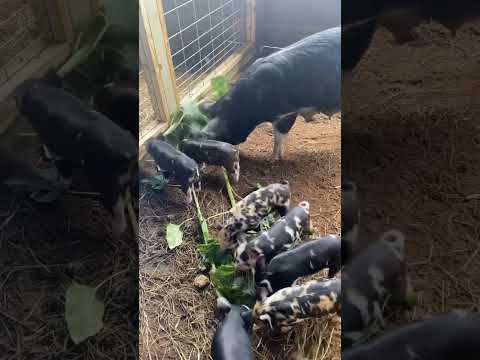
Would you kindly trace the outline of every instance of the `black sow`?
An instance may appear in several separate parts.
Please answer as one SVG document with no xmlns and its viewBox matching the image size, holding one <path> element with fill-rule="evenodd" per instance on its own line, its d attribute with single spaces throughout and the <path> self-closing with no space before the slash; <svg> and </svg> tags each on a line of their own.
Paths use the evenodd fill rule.
<svg viewBox="0 0 480 360">
<path fill-rule="evenodd" d="M 308 113 L 317 112 L 331 114 L 339 111 L 341 102 L 341 34 L 340 27 L 328 29 L 305 38 L 280 51 L 255 61 L 236 83 L 227 95 L 205 111 L 213 116 L 205 130 L 204 136 L 209 139 L 226 142 L 236 145 L 244 142 L 250 134 L 261 122 L 273 122 L 275 138 L 274 155 L 278 160 L 283 155 L 283 140 L 294 125 L 297 115 L 302 114 L 307 119 Z"/>
</svg>

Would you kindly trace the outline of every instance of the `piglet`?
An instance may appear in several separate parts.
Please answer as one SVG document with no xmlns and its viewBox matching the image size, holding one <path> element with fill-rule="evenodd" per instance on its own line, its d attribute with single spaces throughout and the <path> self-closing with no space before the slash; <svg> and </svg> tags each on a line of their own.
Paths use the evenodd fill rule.
<svg viewBox="0 0 480 360">
<path fill-rule="evenodd" d="M 192 159 L 178 150 L 174 147 L 166 142 L 156 139 L 148 141 L 146 145 L 147 152 L 152 156 L 156 164 L 168 179 L 174 183 L 180 185 L 182 189 L 187 195 L 187 202 L 191 204 L 192 198 L 192 187 L 196 186 L 198 190 L 201 187 L 199 171 L 197 163 Z"/>
<path fill-rule="evenodd" d="M 296 207 L 291 210 L 268 230 L 264 232 L 257 238 L 249 242 L 244 242 L 240 243 L 235 251 L 236 270 L 241 271 L 247 271 L 251 269 L 255 269 L 257 261 L 262 256 L 267 264 L 272 258 L 281 253 L 288 250 L 296 242 L 300 241 L 303 232 L 310 229 L 309 202 L 303 201 Z"/>
<path fill-rule="evenodd" d="M 269 295 L 283 288 L 291 286 L 295 281 L 301 277 L 313 274 L 318 272 L 325 268 L 329 268 L 329 278 L 333 277 L 340 269 L 341 265 L 341 241 L 339 236 L 333 235 L 329 235 L 315 240 L 309 241 L 291 250 L 278 254 L 266 265 L 265 257 L 261 256 L 257 263 L 255 274 L 255 279 L 257 286 L 257 292 L 262 300 Z"/>
<path fill-rule="evenodd" d="M 260 326 L 267 324 L 273 333 L 284 333 L 290 331 L 294 325 L 310 318 L 319 318 L 328 314 L 338 312 L 340 308 L 341 284 L 341 280 L 337 278 L 333 278 L 335 279 L 322 281 L 311 281 L 299 286 L 288 287 L 278 291 L 261 302 L 257 301 L 253 311 L 253 315 L 255 323 Z"/>
<path fill-rule="evenodd" d="M 417 322 L 391 331 L 367 344 L 358 346 L 342 353 L 342 359 L 347 360 L 402 360 L 406 359 L 445 360 L 459 359 L 466 360 L 476 360 L 480 358 L 480 314 L 459 310 L 437 316 L 430 319 Z"/>
<path fill-rule="evenodd" d="M 261 222 L 264 218 L 275 210 L 282 216 L 286 214 L 289 208 L 291 192 L 288 181 L 282 181 L 282 182 L 269 185 L 261 188 L 249 194 L 230 209 L 228 218 L 225 224 L 220 231 L 218 236 L 222 250 L 231 249 L 236 248 L 239 235 L 248 230 L 258 228 Z"/>
<path fill-rule="evenodd" d="M 211 165 L 223 166 L 231 175 L 234 181 L 238 183 L 240 174 L 239 151 L 236 147 L 228 143 L 211 140 L 192 140 L 184 139 L 180 145 L 180 150 L 199 163 L 203 163 Z"/>
<path fill-rule="evenodd" d="M 251 343 L 252 321 L 252 311 L 245 306 L 232 305 L 224 298 L 217 298 L 217 308 L 224 313 L 224 318 L 222 322 L 219 326 L 213 338 L 211 352 L 213 360 L 249 360 L 253 358 Z"/>
<path fill-rule="evenodd" d="M 388 295 L 392 295 L 393 299 L 406 300 L 408 293 L 408 282 L 405 261 L 405 239 L 403 234 L 397 230 L 391 230 L 382 234 L 381 239 L 357 255 L 352 262 L 343 272 L 344 291 L 342 309 L 342 346 L 346 348 L 350 347 L 363 336 L 371 325 L 376 321 L 383 326 L 383 317 L 382 308 Z"/>
</svg>

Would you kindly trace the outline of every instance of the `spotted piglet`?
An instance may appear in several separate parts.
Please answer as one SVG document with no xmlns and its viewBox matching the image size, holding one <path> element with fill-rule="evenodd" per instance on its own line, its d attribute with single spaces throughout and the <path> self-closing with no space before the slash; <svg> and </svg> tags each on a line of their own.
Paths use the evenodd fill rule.
<svg viewBox="0 0 480 360">
<path fill-rule="evenodd" d="M 476 312 L 462 311 L 457 310 L 414 323 L 391 331 L 367 344 L 357 346 L 342 353 L 342 360 L 380 360 L 387 359 L 392 360 L 417 359 L 452 360 L 450 359 L 477 360 L 480 356 L 480 314 Z"/>
<path fill-rule="evenodd" d="M 166 142 L 156 139 L 148 141 L 146 145 L 147 152 L 152 156 L 156 164 L 168 179 L 174 183 L 180 185 L 182 189 L 187 196 L 187 202 L 191 204 L 192 198 L 192 188 L 195 187 L 200 190 L 201 186 L 199 171 L 197 163 L 192 159 L 178 150 L 174 147 Z"/>
<path fill-rule="evenodd" d="M 223 166 L 230 174 L 234 182 L 238 182 L 239 180 L 240 173 L 239 150 L 234 146 L 228 143 L 211 140 L 193 140 L 185 139 L 180 144 L 180 150 L 193 159 L 198 163 L 201 163 L 209 165 Z"/>
<path fill-rule="evenodd" d="M 309 203 L 304 201 L 291 210 L 268 230 L 264 232 L 255 239 L 249 242 L 244 242 L 240 243 L 235 251 L 235 262 L 236 270 L 241 271 L 248 271 L 251 269 L 255 269 L 257 261 L 262 257 L 267 264 L 272 258 L 281 253 L 290 249 L 294 243 L 300 241 L 303 233 L 311 228 L 310 224 Z"/>
<path fill-rule="evenodd" d="M 225 225 L 223 226 L 218 235 L 220 245 L 222 250 L 233 249 L 238 245 L 239 237 L 245 231 L 258 228 L 261 222 L 264 218 L 275 210 L 282 216 L 286 214 L 289 208 L 291 192 L 288 181 L 282 181 L 282 182 L 269 185 L 259 189 L 249 194 L 230 209 L 228 218 Z"/>
<path fill-rule="evenodd" d="M 329 277 L 331 278 L 340 270 L 341 264 L 341 241 L 339 236 L 335 235 L 329 235 L 315 240 L 309 241 L 291 250 L 276 255 L 267 265 L 264 257 L 261 257 L 257 263 L 255 274 L 255 278 L 258 297 L 263 300 L 271 294 L 283 288 L 291 286 L 295 281 L 301 277 L 310 275 L 318 272 L 326 268 L 329 268 Z"/>
<path fill-rule="evenodd" d="M 341 279 L 335 278 L 331 280 L 319 281 L 311 281 L 299 286 L 288 287 L 278 291 L 266 299 L 262 302 L 257 302 L 253 311 L 253 315 L 255 323 L 260 326 L 268 325 L 270 329 L 273 333 L 285 333 L 291 330 L 294 325 L 310 318 L 318 318 L 339 311 L 341 302 L 340 300 L 341 292 Z"/>
<path fill-rule="evenodd" d="M 405 239 L 403 234 L 395 229 L 384 233 L 378 241 L 357 255 L 352 262 L 343 272 L 344 291 L 342 309 L 342 347 L 348 348 L 365 335 L 368 328 L 376 322 L 383 324 L 383 314 L 381 310 L 389 294 L 395 299 L 406 300 L 408 282 L 405 261 Z"/>
<path fill-rule="evenodd" d="M 219 326 L 213 338 L 212 343 L 211 353 L 213 360 L 251 360 L 253 357 L 250 337 L 252 329 L 252 310 L 244 306 L 232 305 L 224 298 L 217 298 L 217 308 L 221 310 L 224 314 L 224 318 L 222 322 Z"/>
</svg>

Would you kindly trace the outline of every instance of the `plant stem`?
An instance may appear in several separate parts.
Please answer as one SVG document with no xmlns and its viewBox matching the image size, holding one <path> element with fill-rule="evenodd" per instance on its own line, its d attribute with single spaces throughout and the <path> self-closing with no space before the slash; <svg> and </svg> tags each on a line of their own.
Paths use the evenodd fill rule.
<svg viewBox="0 0 480 360">
<path fill-rule="evenodd" d="M 223 172 L 226 185 L 227 189 L 228 196 L 232 207 L 235 206 L 236 202 L 233 192 L 233 190 L 229 180 L 227 172 L 225 168 L 223 168 Z"/>
</svg>

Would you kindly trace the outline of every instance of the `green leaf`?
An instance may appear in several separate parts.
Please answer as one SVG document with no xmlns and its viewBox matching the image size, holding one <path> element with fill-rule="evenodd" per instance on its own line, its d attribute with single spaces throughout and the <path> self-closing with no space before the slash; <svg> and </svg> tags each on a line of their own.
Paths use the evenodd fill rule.
<svg viewBox="0 0 480 360">
<path fill-rule="evenodd" d="M 303 232 L 304 235 L 309 236 L 313 236 L 314 234 L 314 233 L 313 229 L 304 229 Z"/>
<path fill-rule="evenodd" d="M 185 98 L 179 110 L 171 116 L 172 123 L 170 127 L 165 131 L 163 135 L 166 140 L 173 145 L 178 145 L 183 139 L 190 139 L 201 133 L 208 122 L 208 117 L 203 114 L 193 99 L 189 98 Z"/>
<path fill-rule="evenodd" d="M 193 119 L 200 121 L 206 120 L 205 121 L 205 125 L 208 121 L 208 118 L 201 112 L 198 106 L 192 98 L 186 97 L 182 104 L 182 110 L 185 117 L 190 119 L 190 121 Z"/>
<path fill-rule="evenodd" d="M 231 263 L 233 260 L 232 256 L 229 253 L 221 251 L 220 246 L 217 240 L 213 239 L 208 239 L 204 244 L 200 244 L 197 248 L 200 254 L 202 255 L 205 262 L 219 266 L 219 265 Z"/>
<path fill-rule="evenodd" d="M 181 230 L 179 225 L 172 224 L 168 224 L 167 226 L 166 237 L 167 243 L 169 247 L 171 250 L 179 246 L 183 241 L 183 233 Z"/>
<path fill-rule="evenodd" d="M 235 266 L 232 264 L 227 264 L 225 265 L 221 265 L 217 267 L 213 266 L 210 274 L 210 278 L 216 289 L 219 293 L 232 303 L 237 304 L 243 304 L 251 307 L 255 302 L 255 285 L 252 273 L 247 273 L 239 276 L 235 276 Z"/>
<path fill-rule="evenodd" d="M 83 285 L 73 282 L 66 291 L 65 312 L 65 318 L 70 336 L 72 340 L 75 344 L 79 344 L 88 338 L 97 334 L 103 327 L 104 303 L 96 299 L 96 288 Z"/>
<path fill-rule="evenodd" d="M 140 183 L 144 184 L 151 189 L 155 191 L 161 191 L 164 189 L 168 182 L 162 174 L 158 174 L 158 175 L 153 176 L 146 179 L 142 179 Z"/>
<path fill-rule="evenodd" d="M 279 216 L 275 213 L 271 213 L 261 220 L 260 224 L 260 228 L 261 232 L 267 231 L 268 230 L 276 223 L 279 218 Z"/>
<path fill-rule="evenodd" d="M 211 80 L 211 85 L 215 100 L 217 100 L 223 97 L 228 93 L 229 89 L 229 84 L 227 78 L 223 76 L 217 76 Z"/>
<path fill-rule="evenodd" d="M 207 223 L 205 219 L 202 219 L 200 222 L 200 227 L 204 241 L 207 241 L 204 239 L 208 239 L 209 237 L 209 232 Z"/>
</svg>

